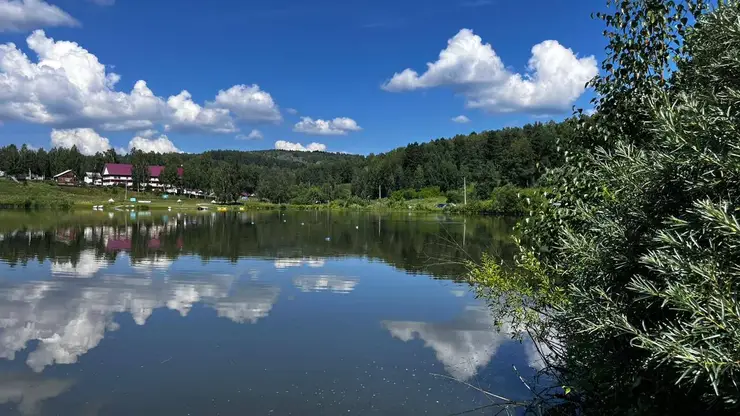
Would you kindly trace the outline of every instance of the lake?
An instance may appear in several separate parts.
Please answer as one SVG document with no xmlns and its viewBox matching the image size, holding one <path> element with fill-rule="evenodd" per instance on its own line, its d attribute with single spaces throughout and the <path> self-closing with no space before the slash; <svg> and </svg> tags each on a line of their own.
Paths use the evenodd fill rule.
<svg viewBox="0 0 740 416">
<path fill-rule="evenodd" d="M 528 397 L 528 391 L 518 377 L 531 378 L 539 366 L 531 342 L 512 341 L 509 334 L 495 331 L 487 308 L 462 281 L 466 261 L 478 259 L 484 251 L 510 259 L 514 250 L 510 236 L 512 221 L 499 218 L 448 217 L 444 215 L 305 212 L 209 213 L 37 213 L 0 212 L 0 415 L 406 415 L 495 414 L 490 400 L 469 384 L 515 400 Z"/>
</svg>

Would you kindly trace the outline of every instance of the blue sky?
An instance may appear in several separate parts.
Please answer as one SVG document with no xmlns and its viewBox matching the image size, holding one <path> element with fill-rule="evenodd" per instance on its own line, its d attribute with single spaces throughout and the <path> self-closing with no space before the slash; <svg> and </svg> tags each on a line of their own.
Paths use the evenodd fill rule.
<svg viewBox="0 0 740 416">
<path fill-rule="evenodd" d="M 587 109 L 590 92 L 583 89 L 583 81 L 593 76 L 603 55 L 602 25 L 588 16 L 602 2 L 579 0 L 565 2 L 482 0 L 213 1 L 167 0 L 0 0 L 0 85 L 0 144 L 25 143 L 38 147 L 77 145 L 89 153 L 111 146 L 124 152 L 133 146 L 148 150 L 198 152 L 213 148 L 234 149 L 304 148 L 367 154 L 381 152 L 413 142 L 567 116 L 573 103 Z"/>
</svg>

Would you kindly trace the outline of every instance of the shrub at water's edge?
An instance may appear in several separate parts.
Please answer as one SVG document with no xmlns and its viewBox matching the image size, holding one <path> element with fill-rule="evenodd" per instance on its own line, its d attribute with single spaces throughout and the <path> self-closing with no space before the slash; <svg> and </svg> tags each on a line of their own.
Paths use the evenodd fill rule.
<svg viewBox="0 0 740 416">
<path fill-rule="evenodd" d="M 594 79 L 596 117 L 582 120 L 574 139 L 563 144 L 567 163 L 550 171 L 540 185 L 547 189 L 546 202 L 518 224 L 519 267 L 505 270 L 490 256 L 469 276 L 503 321 L 526 327 L 541 346 L 547 380 L 555 380 L 533 399 L 550 414 L 648 415 L 691 414 L 738 414 L 740 398 L 740 300 L 740 227 L 737 216 L 740 209 L 740 111 L 740 1 L 722 1 L 712 9 L 702 1 L 619 0 L 610 2 L 615 14 L 597 16 L 605 20 L 609 42 L 602 75 Z"/>
</svg>

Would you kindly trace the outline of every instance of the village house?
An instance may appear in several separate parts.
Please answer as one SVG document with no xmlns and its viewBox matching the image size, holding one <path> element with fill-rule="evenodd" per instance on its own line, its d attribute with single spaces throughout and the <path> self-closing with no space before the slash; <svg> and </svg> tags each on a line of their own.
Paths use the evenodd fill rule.
<svg viewBox="0 0 740 416">
<path fill-rule="evenodd" d="M 58 174 L 53 177 L 57 184 L 61 186 L 72 186 L 76 185 L 77 179 L 76 174 L 71 170 L 66 170 Z"/>
<path fill-rule="evenodd" d="M 104 165 L 102 175 L 102 186 L 133 186 L 133 165 L 129 164 L 117 164 L 109 163 Z M 149 166 L 149 181 L 146 185 L 153 189 L 157 189 L 164 188 L 164 184 L 160 183 L 160 176 L 164 170 L 164 166 Z M 182 177 L 184 172 L 182 167 L 178 167 L 178 176 Z"/>
<path fill-rule="evenodd" d="M 100 173 L 92 172 L 86 172 L 84 177 L 83 180 L 86 185 L 101 186 L 102 186 L 102 176 Z"/>
</svg>

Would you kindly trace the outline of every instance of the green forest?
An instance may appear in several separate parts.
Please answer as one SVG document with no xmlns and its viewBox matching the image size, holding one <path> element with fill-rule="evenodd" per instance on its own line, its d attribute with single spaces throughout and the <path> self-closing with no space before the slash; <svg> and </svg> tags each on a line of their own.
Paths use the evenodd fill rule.
<svg viewBox="0 0 740 416">
<path fill-rule="evenodd" d="M 136 150 L 120 156 L 113 150 L 86 157 L 75 148 L 60 148 L 32 150 L 25 146 L 8 145 L 0 149 L 0 169 L 10 175 L 39 175 L 47 178 L 71 168 L 81 178 L 85 172 L 101 172 L 105 163 L 129 163 L 134 165 L 134 182 L 146 183 L 146 165 L 165 165 L 164 181 L 170 185 L 213 192 L 223 201 L 235 200 L 243 192 L 255 192 L 260 198 L 276 203 L 312 204 L 318 201 L 342 200 L 349 204 L 361 204 L 367 200 L 392 197 L 397 200 L 431 197 L 446 197 L 448 202 L 463 202 L 463 182 L 468 184 L 468 201 L 489 200 L 496 188 L 512 189 L 536 186 L 545 169 L 559 166 L 563 159 L 557 148 L 557 141 L 573 134 L 576 124 L 575 118 L 560 123 L 550 122 L 438 139 L 425 143 L 414 143 L 383 154 L 365 156 L 322 152 L 296 152 L 277 150 L 255 151 L 215 150 L 199 154 L 168 154 L 146 153 Z M 183 179 L 176 175 L 178 166 L 184 167 Z"/>
</svg>

